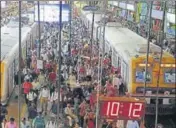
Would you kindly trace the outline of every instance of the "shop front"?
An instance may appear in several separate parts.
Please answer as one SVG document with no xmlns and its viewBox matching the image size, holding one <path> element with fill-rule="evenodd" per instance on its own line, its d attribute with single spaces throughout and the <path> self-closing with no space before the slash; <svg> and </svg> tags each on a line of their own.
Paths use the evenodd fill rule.
<svg viewBox="0 0 176 128">
<path fill-rule="evenodd" d="M 135 16 L 136 14 L 135 9 L 135 5 L 133 4 L 127 4 L 127 20 L 131 22 L 135 22 Z"/>
<path fill-rule="evenodd" d="M 109 1 L 108 4 L 108 10 L 112 12 L 113 12 L 113 16 L 116 17 L 120 16 L 118 15 L 119 13 L 119 5 L 118 1 Z"/>
<path fill-rule="evenodd" d="M 126 3 L 122 2 L 119 3 L 119 8 L 120 8 L 118 12 L 119 13 L 118 16 L 121 17 L 121 18 L 126 20 L 127 18 L 127 12 L 126 7 Z"/>
<path fill-rule="evenodd" d="M 137 32 L 136 22 L 135 18 L 136 20 L 136 9 L 134 8 L 136 8 L 134 3 L 131 3 L 127 4 L 126 8 L 127 6 L 127 19 L 128 23 L 127 21 L 128 25 L 128 28 L 133 31 Z"/>
<path fill-rule="evenodd" d="M 148 15 L 148 7 L 149 7 L 147 3 L 145 2 L 138 2 L 136 5 L 136 18 L 135 20 L 137 24 L 138 22 L 137 29 L 138 29 L 137 32 L 138 34 L 145 38 L 147 37 L 147 33 L 148 29 L 147 25 L 148 27 L 147 23 L 148 19 L 147 13 Z"/>
<path fill-rule="evenodd" d="M 87 5 L 87 3 L 86 2 L 82 2 L 76 1 L 75 0 L 73 9 L 74 11 L 73 16 L 76 17 L 81 15 L 81 11 L 83 7 Z"/>
</svg>

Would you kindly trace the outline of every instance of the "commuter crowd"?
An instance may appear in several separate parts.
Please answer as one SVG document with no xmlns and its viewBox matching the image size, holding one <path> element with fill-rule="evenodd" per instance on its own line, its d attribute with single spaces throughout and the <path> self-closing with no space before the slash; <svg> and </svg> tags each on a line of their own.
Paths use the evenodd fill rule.
<svg viewBox="0 0 176 128">
<path fill-rule="evenodd" d="M 123 82 L 123 79 L 120 74 L 120 68 L 114 68 L 111 64 L 111 56 L 107 53 L 99 56 L 99 44 L 93 42 L 92 46 L 88 37 L 81 40 L 77 40 L 73 43 L 69 45 L 68 41 L 62 40 L 62 55 L 61 60 L 58 60 L 58 52 L 57 48 L 58 40 L 58 36 L 59 32 L 56 30 L 54 25 L 46 24 L 44 31 L 44 41 L 42 42 L 42 46 L 40 56 L 40 60 L 38 60 L 38 54 L 37 44 L 30 48 L 28 50 L 26 61 L 25 61 L 23 70 L 17 73 L 15 77 L 16 88 L 20 87 L 18 81 L 18 76 L 20 72 L 22 87 L 21 92 L 16 91 L 16 94 L 21 93 L 24 98 L 25 102 L 27 106 L 27 115 L 21 119 L 21 128 L 60 128 L 64 127 L 69 128 L 95 128 L 96 112 L 96 93 L 98 92 L 102 95 L 110 97 L 121 96 L 125 95 L 126 88 Z M 2 120 L 2 128 L 17 128 L 17 122 L 12 116 L 8 122 L 5 118 L 5 114 L 9 114 L 4 107 L 3 114 L 1 114 Z M 116 128 L 118 127 L 112 122 L 109 122 L 106 120 L 101 124 L 103 128 L 109 127 Z M 59 85 L 58 80 L 58 63 L 62 64 L 61 65 L 61 81 Z M 59 117 L 59 121 L 57 120 L 58 110 L 58 103 L 60 103 L 60 110 L 61 116 Z M 38 61 L 42 61 L 42 65 L 38 65 Z M 86 31 L 80 30 L 84 34 L 86 35 Z M 77 35 L 79 35 L 79 30 L 77 31 Z M 70 82 L 72 78 L 74 82 Z M 60 86 L 60 91 L 57 87 Z"/>
</svg>

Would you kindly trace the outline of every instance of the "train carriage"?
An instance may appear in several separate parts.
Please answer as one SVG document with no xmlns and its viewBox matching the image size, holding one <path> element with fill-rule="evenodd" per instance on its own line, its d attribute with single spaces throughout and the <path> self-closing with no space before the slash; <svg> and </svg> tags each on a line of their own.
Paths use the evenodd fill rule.
<svg viewBox="0 0 176 128">
<path fill-rule="evenodd" d="M 8 24 L 2 28 L 2 33 L 1 38 L 2 36 L 1 51 L 1 59 L 0 63 L 1 67 L 1 75 L 0 82 L 1 80 L 0 92 L 1 102 L 5 104 L 6 104 L 7 101 L 13 90 L 14 86 L 14 78 L 15 74 L 18 70 L 19 58 L 18 60 L 19 50 L 19 33 L 18 22 L 14 22 L 12 26 L 12 24 Z M 32 26 L 23 26 L 22 29 L 22 60 L 25 60 L 26 58 L 26 57 L 28 46 L 31 46 L 31 42 L 34 42 L 34 39 L 38 36 L 37 29 L 37 24 L 34 23 Z"/>
<path fill-rule="evenodd" d="M 144 88 L 145 73 L 145 69 L 147 49 L 147 40 L 144 38 L 138 35 L 132 31 L 119 25 L 115 27 L 106 26 L 105 31 L 105 47 L 110 47 L 112 54 L 112 65 L 115 67 L 120 67 L 122 76 L 128 92 L 133 96 L 137 96 L 138 97 L 143 96 Z M 163 53 L 161 68 L 160 74 L 158 74 L 160 65 L 159 60 L 161 49 L 160 47 L 155 45 L 151 43 L 150 48 L 147 77 L 146 91 L 146 95 L 149 96 L 146 100 L 147 104 L 146 113 L 149 114 L 154 114 L 156 110 L 155 109 L 156 97 L 157 83 L 157 79 L 158 75 L 160 76 L 159 83 L 159 114 L 163 115 L 172 114 L 175 112 L 175 104 L 174 100 L 175 90 L 175 58 L 170 54 L 166 52 Z M 95 14 L 95 18 L 94 35 L 96 31 L 98 26 L 96 22 L 101 20 L 100 14 Z M 92 20 L 92 13 L 90 12 L 86 14 L 87 22 L 84 18 L 84 21 L 90 25 L 92 23 L 91 18 Z M 102 29 L 100 29 L 99 32 L 101 36 L 99 36 L 100 43 L 102 46 Z M 108 53 L 108 50 L 104 51 Z M 104 48 L 107 49 L 109 48 Z"/>
</svg>

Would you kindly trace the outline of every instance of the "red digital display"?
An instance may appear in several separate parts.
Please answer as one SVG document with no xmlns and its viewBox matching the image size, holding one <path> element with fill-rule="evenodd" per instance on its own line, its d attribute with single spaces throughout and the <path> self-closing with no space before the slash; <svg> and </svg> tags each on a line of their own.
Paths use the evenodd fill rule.
<svg viewBox="0 0 176 128">
<path fill-rule="evenodd" d="M 101 101 L 100 106 L 100 114 L 101 118 L 111 119 L 116 120 L 118 119 L 123 120 L 139 120 L 144 116 L 145 112 L 145 102 L 135 102 L 129 101 L 131 102 L 125 101 L 119 101 L 113 100 L 115 101 L 109 100 L 111 101 Z"/>
</svg>

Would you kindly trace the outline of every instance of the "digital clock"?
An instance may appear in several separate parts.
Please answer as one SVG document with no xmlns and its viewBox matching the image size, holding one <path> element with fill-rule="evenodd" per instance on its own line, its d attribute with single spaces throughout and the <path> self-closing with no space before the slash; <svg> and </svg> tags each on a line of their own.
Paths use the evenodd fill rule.
<svg viewBox="0 0 176 128">
<path fill-rule="evenodd" d="M 116 120 L 118 119 L 123 120 L 140 120 L 145 114 L 145 102 L 129 100 L 130 101 L 124 100 L 125 101 L 121 100 L 115 100 L 111 99 L 108 101 L 109 100 L 101 101 L 100 102 L 100 114 L 101 118 L 111 119 Z"/>
</svg>

